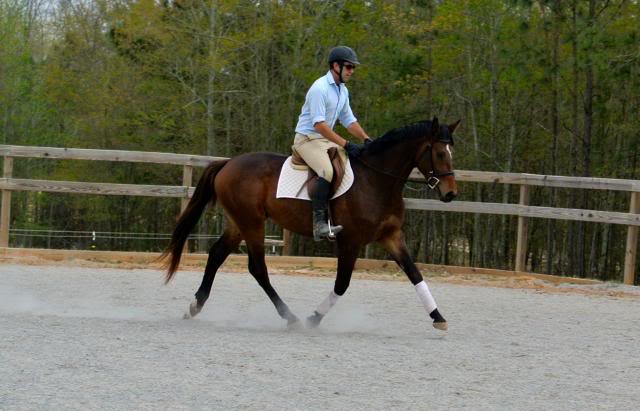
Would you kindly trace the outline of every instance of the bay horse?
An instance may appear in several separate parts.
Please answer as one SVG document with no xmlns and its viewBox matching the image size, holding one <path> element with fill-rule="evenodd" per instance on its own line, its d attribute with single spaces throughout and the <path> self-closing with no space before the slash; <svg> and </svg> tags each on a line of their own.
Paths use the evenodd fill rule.
<svg viewBox="0 0 640 411">
<path fill-rule="evenodd" d="M 354 185 L 343 195 L 330 201 L 330 211 L 334 224 L 342 225 L 343 229 L 337 236 L 337 274 L 333 290 L 306 321 L 307 327 L 316 327 L 334 304 L 347 290 L 358 255 L 364 246 L 375 241 L 382 245 L 407 275 L 437 330 L 447 330 L 448 324 L 438 309 L 426 283 L 409 255 L 402 230 L 404 207 L 402 192 L 411 171 L 416 167 L 422 172 L 429 187 L 438 191 L 441 201 L 448 202 L 456 197 L 457 189 L 452 166 L 452 135 L 460 121 L 450 125 L 441 125 L 436 118 L 392 130 L 365 146 L 357 157 L 350 158 L 354 174 Z M 287 156 L 271 153 L 249 153 L 225 160 L 215 161 L 206 167 L 186 208 L 178 219 L 169 244 L 161 258 L 171 257 L 167 262 L 166 283 L 170 281 L 178 268 L 186 240 L 208 204 L 220 203 L 224 211 L 226 223 L 223 234 L 210 249 L 202 281 L 185 318 L 193 317 L 201 311 L 210 294 L 216 273 L 227 257 L 244 239 L 248 252 L 248 270 L 271 300 L 280 316 L 287 321 L 289 327 L 301 326 L 299 320 L 279 296 L 270 283 L 265 262 L 264 236 L 267 217 L 285 229 L 306 236 L 312 236 L 311 201 L 275 197 L 280 171 Z"/>
</svg>

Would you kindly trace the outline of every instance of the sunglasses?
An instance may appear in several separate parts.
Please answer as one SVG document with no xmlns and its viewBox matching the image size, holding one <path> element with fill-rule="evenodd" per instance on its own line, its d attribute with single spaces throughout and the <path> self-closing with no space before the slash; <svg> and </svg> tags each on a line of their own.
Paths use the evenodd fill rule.
<svg viewBox="0 0 640 411">
<path fill-rule="evenodd" d="M 356 66 L 351 64 L 344 64 L 343 67 L 344 69 L 351 70 L 355 70 Z"/>
</svg>

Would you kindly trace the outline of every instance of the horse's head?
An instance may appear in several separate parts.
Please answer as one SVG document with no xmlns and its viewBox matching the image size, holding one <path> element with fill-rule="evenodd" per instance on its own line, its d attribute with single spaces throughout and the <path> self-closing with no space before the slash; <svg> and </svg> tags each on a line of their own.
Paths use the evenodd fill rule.
<svg viewBox="0 0 640 411">
<path fill-rule="evenodd" d="M 428 186 L 432 189 L 437 189 L 439 193 L 441 202 L 451 202 L 457 195 L 457 187 L 453 170 L 452 159 L 453 133 L 461 121 L 458 121 L 451 125 L 440 125 L 437 118 L 433 118 L 430 135 L 427 137 L 427 141 L 418 152 L 417 166 L 427 180 Z"/>
</svg>

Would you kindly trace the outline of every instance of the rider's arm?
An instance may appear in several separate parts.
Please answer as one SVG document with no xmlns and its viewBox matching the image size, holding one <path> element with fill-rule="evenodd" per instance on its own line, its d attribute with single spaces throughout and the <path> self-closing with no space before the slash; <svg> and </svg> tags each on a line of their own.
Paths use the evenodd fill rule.
<svg viewBox="0 0 640 411">
<path fill-rule="evenodd" d="M 355 122 L 353 122 L 347 127 L 347 131 L 353 136 L 357 138 L 358 138 L 364 142 L 364 141 L 370 137 L 367 134 L 359 124 L 356 120 Z"/>
<path fill-rule="evenodd" d="M 337 144 L 343 148 L 348 141 L 346 140 L 336 133 L 327 125 L 325 121 L 321 121 L 314 124 L 314 129 L 320 134 L 329 140 Z"/>
<path fill-rule="evenodd" d="M 348 95 L 347 91 L 347 98 L 346 102 L 341 111 L 339 118 L 340 123 L 344 126 L 350 134 L 360 140 L 364 141 L 369 138 L 367 134 L 359 124 L 351 109 Z"/>
</svg>

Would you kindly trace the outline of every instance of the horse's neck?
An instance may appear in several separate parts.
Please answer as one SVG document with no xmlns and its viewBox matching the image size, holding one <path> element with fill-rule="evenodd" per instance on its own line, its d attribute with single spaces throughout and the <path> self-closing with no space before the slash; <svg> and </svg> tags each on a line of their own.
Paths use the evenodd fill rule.
<svg viewBox="0 0 640 411">
<path fill-rule="evenodd" d="M 406 147 L 396 146 L 382 153 L 364 155 L 362 163 L 368 169 L 367 173 L 370 177 L 370 181 L 375 181 L 377 186 L 381 189 L 387 192 L 401 192 L 414 166 L 415 151 L 418 147 Z"/>
<path fill-rule="evenodd" d="M 414 144 L 398 144 L 381 153 L 367 156 L 368 160 L 371 164 L 392 174 L 398 177 L 405 182 L 408 178 L 412 170 L 415 166 L 415 160 L 416 152 L 419 148 L 417 142 Z"/>
</svg>

